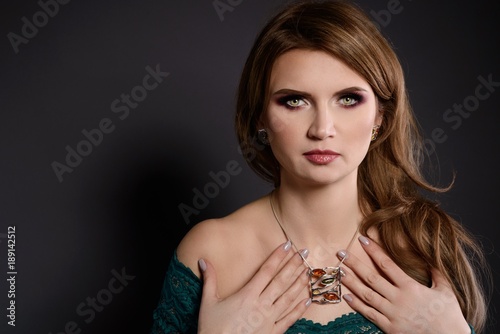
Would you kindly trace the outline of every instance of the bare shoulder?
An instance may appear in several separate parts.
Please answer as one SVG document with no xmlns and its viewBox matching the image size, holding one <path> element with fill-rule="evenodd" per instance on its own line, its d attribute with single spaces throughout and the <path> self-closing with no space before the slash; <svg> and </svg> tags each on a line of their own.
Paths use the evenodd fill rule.
<svg viewBox="0 0 500 334">
<path fill-rule="evenodd" d="M 200 272 L 198 266 L 198 260 L 201 258 L 205 258 L 216 252 L 214 248 L 220 245 L 218 241 L 219 240 L 223 239 L 223 233 L 220 227 L 228 224 L 224 224 L 224 218 L 221 219 L 211 219 L 200 222 L 190 229 L 188 233 L 184 237 L 179 244 L 177 248 L 177 254 L 179 261 L 188 267 L 200 278 Z"/>
<path fill-rule="evenodd" d="M 177 248 L 177 255 L 180 261 L 188 267 L 199 277 L 202 277 L 198 265 L 198 260 L 202 258 L 209 261 L 216 267 L 225 267 L 232 264 L 233 259 L 241 259 L 249 249 L 255 249 L 261 242 L 262 225 L 266 218 L 266 202 L 264 196 L 242 207 L 225 217 L 205 220 L 196 224 L 185 236 L 181 241 Z"/>
</svg>

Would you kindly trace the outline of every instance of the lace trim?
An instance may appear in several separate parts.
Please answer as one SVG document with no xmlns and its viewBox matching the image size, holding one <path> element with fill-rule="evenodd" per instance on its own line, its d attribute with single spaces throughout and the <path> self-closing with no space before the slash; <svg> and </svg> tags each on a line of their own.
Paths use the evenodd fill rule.
<svg viewBox="0 0 500 334">
<path fill-rule="evenodd" d="M 174 252 L 166 273 L 165 278 L 158 305 L 153 314 L 153 325 L 149 334 L 176 334 L 197 333 L 197 326 L 199 309 L 201 298 L 201 291 L 202 287 L 201 280 L 187 267 L 178 260 L 176 252 Z"/>
<path fill-rule="evenodd" d="M 154 321 L 150 334 L 178 334 L 197 333 L 198 316 L 201 299 L 202 285 L 202 280 L 195 275 L 191 269 L 178 260 L 176 251 L 174 251 L 172 258 L 168 267 L 158 305 L 153 314 Z M 352 312 L 343 315 L 331 321 L 325 325 L 303 318 L 300 319 L 287 330 L 285 334 L 379 334 L 383 333 L 378 327 L 360 314 L 356 312 Z M 471 325 L 471 334 L 474 334 L 474 330 Z"/>
<path fill-rule="evenodd" d="M 331 321 L 324 325 L 313 321 L 309 319 L 301 318 L 285 333 L 290 334 L 315 334 L 319 333 L 330 334 L 350 334 L 365 333 L 376 334 L 383 333 L 379 328 L 357 312 L 351 312 L 343 315 Z"/>
</svg>

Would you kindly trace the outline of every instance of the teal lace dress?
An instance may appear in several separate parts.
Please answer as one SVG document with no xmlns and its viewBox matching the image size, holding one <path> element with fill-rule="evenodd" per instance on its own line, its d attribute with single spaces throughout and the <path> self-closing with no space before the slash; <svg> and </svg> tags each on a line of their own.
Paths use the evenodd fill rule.
<svg viewBox="0 0 500 334">
<path fill-rule="evenodd" d="M 197 325 L 198 315 L 201 298 L 202 282 L 192 271 L 180 262 L 174 252 L 173 256 L 167 270 L 163 287 L 158 304 L 153 314 L 153 325 L 149 334 L 186 334 L 197 333 Z M 356 334 L 360 333 L 371 334 L 383 333 L 378 327 L 360 314 L 354 312 L 345 315 L 332 321 L 325 325 L 315 323 L 310 320 L 300 319 L 291 327 L 284 334 Z"/>
</svg>

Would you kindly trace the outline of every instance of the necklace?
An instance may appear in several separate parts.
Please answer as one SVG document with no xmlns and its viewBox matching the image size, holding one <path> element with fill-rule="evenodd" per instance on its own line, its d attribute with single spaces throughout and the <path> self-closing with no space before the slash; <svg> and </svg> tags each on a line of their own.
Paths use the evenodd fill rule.
<svg viewBox="0 0 500 334">
<path fill-rule="evenodd" d="M 342 298 L 341 287 L 341 279 L 345 274 L 341 266 L 345 258 L 345 257 L 335 266 L 331 267 L 315 268 L 311 266 L 298 250 L 294 243 L 287 233 L 279 219 L 274 207 L 273 198 L 275 192 L 273 191 L 270 196 L 270 203 L 273 214 L 277 222 L 285 236 L 291 243 L 295 251 L 299 253 L 305 265 L 309 268 L 308 272 L 310 287 L 310 297 L 313 302 L 320 304 L 336 304 L 341 302 Z M 357 228 L 346 249 L 347 250 L 350 248 L 358 232 Z"/>
</svg>

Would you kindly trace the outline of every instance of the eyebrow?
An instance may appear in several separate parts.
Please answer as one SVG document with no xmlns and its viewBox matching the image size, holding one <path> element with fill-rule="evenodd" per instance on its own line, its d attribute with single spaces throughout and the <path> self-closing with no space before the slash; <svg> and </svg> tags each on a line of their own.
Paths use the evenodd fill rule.
<svg viewBox="0 0 500 334">
<path fill-rule="evenodd" d="M 277 91 L 272 94 L 273 96 L 276 95 L 298 95 L 302 96 L 306 98 L 311 98 L 312 94 L 302 91 L 295 90 L 291 89 L 285 88 Z M 338 91 L 333 95 L 336 96 L 353 92 L 367 92 L 367 90 L 363 88 L 356 86 L 352 86 L 354 87 L 349 87 Z"/>
</svg>

